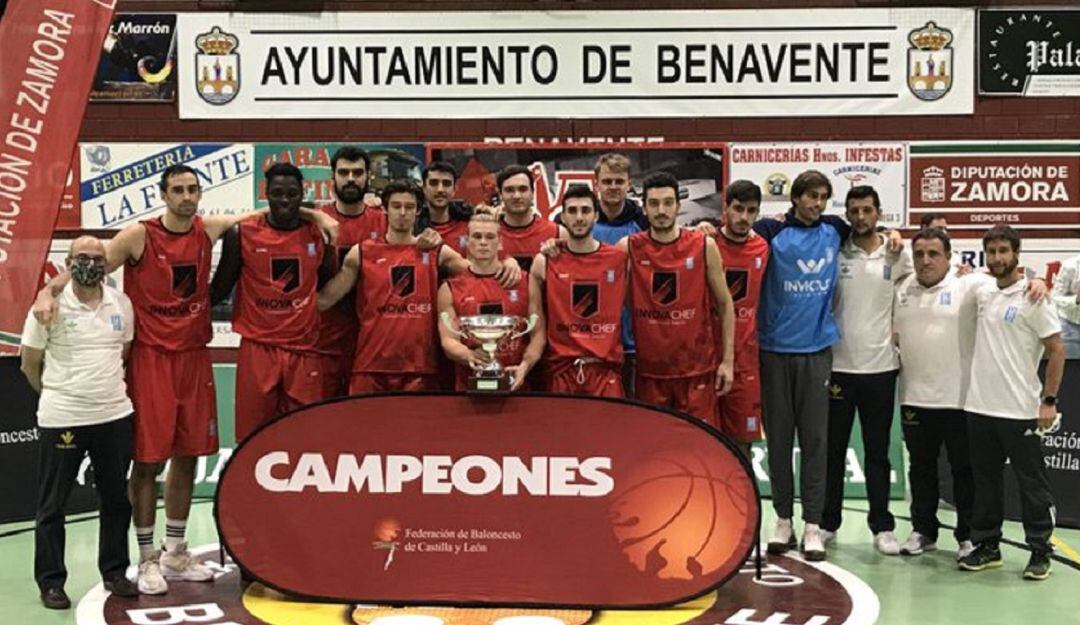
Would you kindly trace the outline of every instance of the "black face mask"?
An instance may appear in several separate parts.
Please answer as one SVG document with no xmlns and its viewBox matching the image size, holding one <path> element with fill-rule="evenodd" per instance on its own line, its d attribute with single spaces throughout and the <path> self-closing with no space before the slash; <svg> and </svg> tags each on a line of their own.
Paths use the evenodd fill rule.
<svg viewBox="0 0 1080 625">
<path fill-rule="evenodd" d="M 105 274 L 105 267 L 96 263 L 82 264 L 76 262 L 71 265 L 70 269 L 72 277 L 79 285 L 86 287 L 94 287 L 101 283 Z"/>
<path fill-rule="evenodd" d="M 362 200 L 365 190 L 354 182 L 349 182 L 344 185 L 335 187 L 337 196 L 344 204 L 354 204 Z"/>
</svg>

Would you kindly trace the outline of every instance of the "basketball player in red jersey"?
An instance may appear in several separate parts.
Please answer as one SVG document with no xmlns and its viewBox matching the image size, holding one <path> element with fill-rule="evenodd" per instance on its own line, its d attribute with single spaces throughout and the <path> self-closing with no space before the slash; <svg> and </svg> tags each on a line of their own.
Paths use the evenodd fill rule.
<svg viewBox="0 0 1080 625">
<path fill-rule="evenodd" d="M 676 221 L 679 209 L 678 181 L 667 172 L 650 175 L 643 183 L 644 209 L 650 225 L 649 230 L 624 237 L 616 246 L 629 254 L 630 288 L 634 335 L 638 346 L 636 392 L 639 400 L 681 410 L 709 422 L 714 421 L 717 395 L 725 394 L 732 385 L 734 311 L 724 276 L 723 262 L 714 240 L 696 231 L 679 228 Z M 713 305 L 722 319 L 721 340 L 714 338 Z"/>
<path fill-rule="evenodd" d="M 731 183 L 725 192 L 724 220 L 716 239 L 725 267 L 726 279 L 735 307 L 735 343 L 741 347 L 736 353 L 734 368 L 734 383 L 730 392 L 719 398 L 715 424 L 723 432 L 733 439 L 749 457 L 751 443 L 761 438 L 761 408 L 757 319 L 757 310 L 762 278 L 768 262 L 769 247 L 765 239 L 754 233 L 751 227 L 758 216 L 762 195 L 759 187 L 749 180 L 738 180 Z"/>
<path fill-rule="evenodd" d="M 438 290 L 438 308 L 440 316 L 447 313 L 450 324 L 457 327 L 457 317 L 484 314 L 513 315 L 526 319 L 529 314 L 528 285 L 519 284 L 508 287 L 499 284 L 495 276 L 499 266 L 498 256 L 500 227 L 496 218 L 487 212 L 476 212 L 468 223 L 469 237 L 467 250 L 468 270 L 445 281 Z M 507 339 L 499 345 L 498 359 L 513 378 L 512 391 L 521 388 L 529 371 L 542 355 L 544 346 L 543 334 L 533 330 L 529 338 Z M 447 356 L 458 365 L 456 369 L 455 390 L 467 390 L 470 370 L 488 362 L 488 355 L 473 341 L 465 343 L 441 322 L 438 327 L 443 349 Z"/>
<path fill-rule="evenodd" d="M 443 269 L 452 275 L 468 270 L 468 263 L 450 247 L 443 245 L 431 250 L 419 249 L 413 232 L 423 191 L 410 181 L 394 181 L 383 190 L 383 204 L 387 212 L 389 228 L 382 241 L 365 241 L 350 250 L 339 272 L 319 291 L 318 304 L 320 311 L 329 308 L 360 284 L 356 299 L 356 312 L 360 328 L 349 390 L 350 394 L 397 390 L 417 391 L 434 389 L 438 346 L 435 309 L 439 270 Z M 520 281 L 520 272 L 513 262 L 505 278 L 510 284 Z"/>
<path fill-rule="evenodd" d="M 513 165 L 500 170 L 496 179 L 502 205 L 501 218 L 502 231 L 501 238 L 503 254 L 514 258 L 523 271 L 528 271 L 535 255 L 539 253 L 544 242 L 553 239 L 567 239 L 566 228 L 541 217 L 534 209 L 534 180 L 528 169 L 519 165 Z"/>
<path fill-rule="evenodd" d="M 623 356 L 621 337 L 621 314 L 627 287 L 627 253 L 616 247 L 600 243 L 591 235 L 600 211 L 598 199 L 586 185 L 573 185 L 564 194 L 562 220 L 568 232 L 567 251 L 550 258 L 540 254 L 535 255 L 530 272 L 530 310 L 539 318 L 534 332 L 545 333 L 548 349 L 544 365 L 547 390 L 559 393 L 587 394 L 605 397 L 623 397 L 621 371 Z"/>
<path fill-rule="evenodd" d="M 464 257 L 466 253 L 469 236 L 469 221 L 473 213 L 472 208 L 466 204 L 454 200 L 456 190 L 457 172 L 453 165 L 445 161 L 434 161 L 426 166 L 423 172 L 423 181 L 424 203 L 426 215 L 422 214 L 420 218 L 421 226 L 430 227 L 440 235 L 444 243 L 452 248 Z"/>
<path fill-rule="evenodd" d="M 233 327 L 242 337 L 237 356 L 235 410 L 236 438 L 240 442 L 273 416 L 319 400 L 322 395 L 320 360 L 314 351 L 318 337 L 319 320 L 316 298 L 320 273 L 331 275 L 335 254 L 325 243 L 322 233 L 316 226 L 300 220 L 300 203 L 303 197 L 302 172 L 292 164 L 278 162 L 265 171 L 269 214 L 243 222 L 225 235 L 221 259 L 211 287 L 214 303 L 223 300 L 236 284 Z"/>
<path fill-rule="evenodd" d="M 259 212 L 201 217 L 197 214 L 202 191 L 196 170 L 179 163 L 163 170 L 158 187 L 166 208 L 164 215 L 125 226 L 106 246 L 108 273 L 122 266 L 125 271 L 124 289 L 134 305 L 136 334 L 129 364 L 128 388 L 135 408 L 133 466 L 129 486 L 133 507 L 133 519 L 140 552 L 138 587 L 143 594 L 160 594 L 167 591 L 167 579 L 211 581 L 211 572 L 191 559 L 184 540 L 198 456 L 218 452 L 216 401 L 211 362 L 207 346 L 211 336 L 209 283 L 212 246 L 227 230 L 242 220 L 258 216 Z M 164 486 L 166 525 L 165 553 L 155 547 L 156 477 L 165 461 L 170 460 Z M 55 297 L 71 277 L 66 272 L 55 277 L 39 295 L 34 311 L 40 322 L 50 324 Z"/>
</svg>

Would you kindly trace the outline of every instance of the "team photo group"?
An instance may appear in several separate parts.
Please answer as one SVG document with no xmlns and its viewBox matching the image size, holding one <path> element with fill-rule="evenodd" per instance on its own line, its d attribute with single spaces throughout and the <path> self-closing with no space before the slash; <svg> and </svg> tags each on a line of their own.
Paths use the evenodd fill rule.
<svg viewBox="0 0 1080 625">
<path fill-rule="evenodd" d="M 73 240 L 64 271 L 43 288 L 27 316 L 22 339 L 22 371 L 40 397 L 41 454 L 34 573 L 45 607 L 65 609 L 64 508 L 84 453 L 89 453 L 101 502 L 98 567 L 106 588 L 116 595 L 164 594 L 171 580 L 213 581 L 214 573 L 190 554 L 185 537 L 198 458 L 219 451 L 217 399 L 210 348 L 213 312 L 228 303 L 236 334 L 235 426 L 238 443 L 280 414 L 330 398 L 378 392 L 478 391 L 477 378 L 496 361 L 506 373 L 498 392 L 545 392 L 631 399 L 680 411 L 718 428 L 750 459 L 751 443 L 765 438 L 775 520 L 766 546 L 773 555 L 798 550 L 807 561 L 823 561 L 842 521 L 847 454 L 856 416 L 860 423 L 872 544 L 880 554 L 915 556 L 938 548 L 938 454 L 947 455 L 956 506 L 956 561 L 963 572 L 1000 567 L 1006 463 L 1017 477 L 1030 558 L 1021 577 L 1039 581 L 1050 575 L 1054 506 L 1039 436 L 1056 428 L 1065 352 L 1055 300 L 1060 287 L 1076 298 L 1075 276 L 1049 285 L 1024 273 L 1020 233 L 1007 225 L 993 225 L 981 238 L 987 268 L 975 270 L 956 261 L 944 214 L 928 214 L 914 237 L 881 227 L 882 201 L 874 187 L 853 185 L 844 197 L 845 216 L 825 214 L 835 192 L 828 176 L 812 168 L 794 178 L 786 214 L 761 214 L 762 190 L 753 181 L 734 180 L 721 192 L 722 214 L 682 226 L 680 180 L 662 171 L 632 182 L 631 160 L 618 152 L 599 156 L 591 184 L 569 185 L 552 220 L 534 208 L 534 175 L 517 164 L 498 171 L 492 202 L 471 207 L 456 198 L 460 173 L 448 161 L 429 162 L 420 181 L 394 180 L 372 193 L 370 157 L 357 146 L 344 146 L 331 156 L 333 203 L 307 205 L 302 170 L 285 162 L 264 171 L 268 209 L 232 215 L 202 215 L 200 177 L 183 163 L 164 168 L 158 184 L 165 214 L 129 225 L 107 241 L 87 235 Z M 898 414 L 909 461 L 912 532 L 901 540 L 889 508 L 893 414 Z M 515 325 L 494 351 L 464 329 L 463 318 L 506 317 Z M 166 461 L 163 544 L 154 536 L 158 475 Z M 133 525 L 139 549 L 137 580 L 127 579 L 129 526 Z M 123 291 L 108 285 L 108 274 L 123 268 Z M 795 524 L 796 478 L 802 524 Z"/>
</svg>

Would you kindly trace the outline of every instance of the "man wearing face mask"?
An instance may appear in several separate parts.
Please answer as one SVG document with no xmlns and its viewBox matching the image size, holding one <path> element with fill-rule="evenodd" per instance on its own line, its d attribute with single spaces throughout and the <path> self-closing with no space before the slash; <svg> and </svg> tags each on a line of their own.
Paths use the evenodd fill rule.
<svg viewBox="0 0 1080 625">
<path fill-rule="evenodd" d="M 127 496 L 127 472 L 132 452 L 132 404 L 126 393 L 124 366 L 134 335 L 134 316 L 131 301 L 121 292 L 103 284 L 106 265 L 105 246 L 94 237 L 81 237 L 73 242 L 66 263 L 73 278 L 58 297 L 59 323 L 44 325 L 38 322 L 31 311 L 27 316 L 22 337 L 21 369 L 40 398 L 37 415 L 41 441 L 39 460 L 40 480 L 36 520 L 34 573 L 45 608 L 66 610 L 71 603 L 63 588 L 68 574 L 64 562 L 64 508 L 84 456 L 88 453 L 101 503 L 98 565 L 106 590 L 121 596 L 138 596 L 137 586 L 124 576 L 129 563 L 127 535 L 132 509 Z"/>
<path fill-rule="evenodd" d="M 233 326 L 242 338 L 237 357 L 235 412 L 236 416 L 236 437 L 239 442 L 273 416 L 319 400 L 322 393 L 320 359 L 314 351 L 319 335 L 316 293 L 319 280 L 332 274 L 335 260 L 318 227 L 300 219 L 300 204 L 303 197 L 303 174 L 293 164 L 277 163 L 265 172 L 270 213 L 246 221 L 225 234 L 220 265 L 211 285 L 211 298 L 215 303 L 225 298 L 236 284 Z"/>
</svg>

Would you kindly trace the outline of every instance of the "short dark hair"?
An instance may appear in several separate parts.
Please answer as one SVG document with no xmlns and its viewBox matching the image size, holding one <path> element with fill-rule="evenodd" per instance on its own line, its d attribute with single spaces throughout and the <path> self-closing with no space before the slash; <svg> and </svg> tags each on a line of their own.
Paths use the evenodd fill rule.
<svg viewBox="0 0 1080 625">
<path fill-rule="evenodd" d="M 195 169 L 185 164 L 172 164 L 163 170 L 159 183 L 159 187 L 162 192 L 167 191 L 168 181 L 169 178 L 175 176 L 189 173 L 195 175 L 198 182 L 198 175 Z"/>
<path fill-rule="evenodd" d="M 582 198 L 587 198 L 591 200 L 594 211 L 599 211 L 600 207 L 599 200 L 596 195 L 588 185 L 582 184 L 573 184 L 568 187 L 563 196 L 562 200 L 564 206 L 567 199 Z"/>
<path fill-rule="evenodd" d="M 912 238 L 912 248 L 919 240 L 928 240 L 935 239 L 941 241 L 945 254 L 951 254 L 951 241 L 947 233 L 943 230 L 939 228 L 923 228 Z"/>
<path fill-rule="evenodd" d="M 734 181 L 729 184 L 725 192 L 725 204 L 729 204 L 736 200 L 743 202 L 755 202 L 760 205 L 762 198 L 762 193 L 760 187 L 751 181 L 743 179 Z"/>
<path fill-rule="evenodd" d="M 431 172 L 437 172 L 449 174 L 455 183 L 458 179 L 458 175 L 457 171 L 451 163 L 442 160 L 438 160 L 430 163 L 423 169 L 422 180 L 426 182 Z"/>
<path fill-rule="evenodd" d="M 336 165 L 339 160 L 357 161 L 362 160 L 365 166 L 365 171 L 370 171 L 370 163 L 368 153 L 356 145 L 346 145 L 337 149 L 331 157 L 331 177 L 336 171 Z"/>
<path fill-rule="evenodd" d="M 872 198 L 875 209 L 880 212 L 881 206 L 878 192 L 871 185 L 858 185 L 853 187 L 846 193 L 845 204 L 845 208 L 851 200 L 864 199 L 868 197 Z"/>
<path fill-rule="evenodd" d="M 649 190 L 653 189 L 668 188 L 673 188 L 676 198 L 678 200 L 679 188 L 678 180 L 671 174 L 667 172 L 658 172 L 647 176 L 643 182 L 642 193 L 642 198 L 647 199 Z"/>
<path fill-rule="evenodd" d="M 530 188 L 534 190 L 534 183 L 532 175 L 529 169 L 520 165 L 515 164 L 505 167 L 499 171 L 496 178 L 497 190 L 501 192 L 503 184 L 508 178 L 521 174 L 525 174 L 529 182 Z"/>
<path fill-rule="evenodd" d="M 831 198 L 833 194 L 833 189 L 829 178 L 823 173 L 817 170 L 806 170 L 799 174 L 794 181 L 791 188 L 791 199 L 793 206 L 797 201 L 797 199 L 811 189 L 822 187 L 827 189 L 827 198 Z"/>
<path fill-rule="evenodd" d="M 922 229 L 929 228 L 931 223 L 936 220 L 947 220 L 947 216 L 943 213 L 937 212 L 930 212 L 923 215 L 920 220 L 920 225 Z"/>
<path fill-rule="evenodd" d="M 414 181 L 406 179 L 400 179 L 389 182 L 382 190 L 381 199 L 384 207 L 388 207 L 391 196 L 395 194 L 404 193 L 412 194 L 419 208 L 423 200 L 423 191 Z"/>
<path fill-rule="evenodd" d="M 1003 240 L 1008 241 L 1014 253 L 1019 253 L 1021 245 L 1021 238 L 1018 232 L 1011 227 L 1005 224 L 997 224 L 985 233 L 982 239 L 982 244 L 984 251 L 990 241 L 996 241 Z"/>
<path fill-rule="evenodd" d="M 276 177 L 293 177 L 298 183 L 302 185 L 304 178 L 300 169 L 291 163 L 275 163 L 264 172 L 265 179 L 269 182 Z"/>
</svg>

